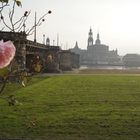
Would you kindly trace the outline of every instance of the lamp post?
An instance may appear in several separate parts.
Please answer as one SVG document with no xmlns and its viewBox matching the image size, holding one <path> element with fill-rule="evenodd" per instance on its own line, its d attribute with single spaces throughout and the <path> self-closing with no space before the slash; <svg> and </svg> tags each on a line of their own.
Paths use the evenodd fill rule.
<svg viewBox="0 0 140 140">
<path fill-rule="evenodd" d="M 36 15 L 37 15 L 35 11 L 35 20 L 34 27 L 35 25 L 34 37 L 34 41 L 36 44 L 36 25 L 37 27 L 36 22 Z"/>
<path fill-rule="evenodd" d="M 45 46 L 45 34 L 43 34 L 43 43 Z"/>
</svg>

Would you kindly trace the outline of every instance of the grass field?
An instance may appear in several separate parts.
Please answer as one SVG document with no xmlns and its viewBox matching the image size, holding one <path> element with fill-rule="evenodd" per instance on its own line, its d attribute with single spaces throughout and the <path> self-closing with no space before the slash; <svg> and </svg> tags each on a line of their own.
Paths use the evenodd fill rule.
<svg viewBox="0 0 140 140">
<path fill-rule="evenodd" d="M 66 75 L 46 77 L 39 77 L 33 78 L 28 87 L 22 88 L 19 86 L 8 85 L 7 89 L 4 92 L 3 98 L 10 94 L 14 94 L 19 102 L 22 104 L 8 107 L 8 103 L 4 100 L 0 98 L 0 138 L 12 138 L 35 139 L 39 140 L 43 139 L 48 140 L 140 140 L 140 76 L 118 75 L 106 75 Z"/>
</svg>

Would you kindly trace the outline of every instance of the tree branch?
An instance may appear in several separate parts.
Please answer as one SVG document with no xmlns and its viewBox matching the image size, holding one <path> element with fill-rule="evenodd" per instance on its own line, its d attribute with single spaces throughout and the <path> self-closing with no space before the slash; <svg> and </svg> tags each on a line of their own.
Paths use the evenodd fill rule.
<svg viewBox="0 0 140 140">
<path fill-rule="evenodd" d="M 23 15 L 20 19 L 13 24 L 14 26 L 19 23 L 19 22 L 23 20 L 24 16 Z"/>
<path fill-rule="evenodd" d="M 48 12 L 41 17 L 40 18 L 37 23 L 36 25 L 38 26 L 40 22 L 43 18 L 49 14 Z"/>
<path fill-rule="evenodd" d="M 4 7 L 9 6 L 7 2 L 4 6 L 3 2 L 2 1 L 2 6 L 0 8 L 0 13 L 1 13 Z"/>
<path fill-rule="evenodd" d="M 19 29 L 20 27 L 20 30 L 23 26 L 24 21 L 24 17 L 23 17 L 21 22 L 20 23 L 16 29 L 15 27 L 15 31 Z M 18 30 L 18 32 L 19 32 L 19 31 Z"/>
<path fill-rule="evenodd" d="M 23 18 L 21 22 L 19 21 L 17 23 L 20 22 L 19 26 L 15 30 L 18 30 L 19 33 L 21 31 L 22 27 L 24 27 L 29 15 L 30 15 L 31 12 L 30 11 L 27 14 L 22 17 Z M 16 24 L 16 23 L 15 23 Z M 22 25 L 22 26 L 21 26 Z"/>
<path fill-rule="evenodd" d="M 39 19 L 36 25 L 32 26 L 31 28 L 27 33 L 27 35 L 31 35 L 32 29 L 33 31 L 36 26 L 41 26 L 41 25 L 43 21 L 42 21 L 44 18 L 46 16 L 51 13 L 48 13 L 51 11 L 49 11 L 46 13 L 41 17 Z"/>
<path fill-rule="evenodd" d="M 2 20 L 4 25 L 11 31 L 13 31 L 12 28 L 11 28 L 7 25 L 2 14 L 3 13 L 0 13 L 1 17 L 3 17 L 1 20 Z"/>
<path fill-rule="evenodd" d="M 2 27 L 2 29 L 0 31 L 3 31 L 5 27 Z"/>
<path fill-rule="evenodd" d="M 12 31 L 14 32 L 16 30 L 14 30 L 13 17 L 15 10 L 15 8 L 16 0 L 14 0 L 13 6 L 10 18 L 10 20 L 12 27 Z"/>
</svg>

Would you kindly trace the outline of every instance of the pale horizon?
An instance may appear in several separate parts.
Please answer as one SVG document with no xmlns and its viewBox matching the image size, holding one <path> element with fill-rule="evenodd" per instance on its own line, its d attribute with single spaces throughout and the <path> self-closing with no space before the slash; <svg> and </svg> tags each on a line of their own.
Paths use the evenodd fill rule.
<svg viewBox="0 0 140 140">
<path fill-rule="evenodd" d="M 73 1 L 69 0 L 65 1 L 66 0 L 59 0 L 59 2 L 55 0 L 50 0 L 32 1 L 22 0 L 22 8 L 17 8 L 17 12 L 19 16 L 26 10 L 31 10 L 31 15 L 27 27 L 34 24 L 34 14 L 36 10 L 38 19 L 42 15 L 49 10 L 51 10 L 53 14 L 47 15 L 45 23 L 41 26 L 37 28 L 37 41 L 41 43 L 43 42 L 43 34 L 51 39 L 51 44 L 53 44 L 53 40 L 55 40 L 55 44 L 57 44 L 57 36 L 59 33 L 59 45 L 62 45 L 62 49 L 71 48 L 75 47 L 75 42 L 77 41 L 80 48 L 82 49 L 86 49 L 87 45 L 88 34 L 90 27 L 92 28 L 94 41 L 95 42 L 98 31 L 100 34 L 101 43 L 108 45 L 110 50 L 118 50 L 118 55 L 124 55 L 128 53 L 133 53 L 140 54 L 140 20 L 138 16 L 140 12 L 140 0 L 123 0 L 123 2 L 120 0 L 106 0 L 108 1 L 102 0 L 77 0 Z M 28 37 L 33 40 L 33 36 Z"/>
</svg>

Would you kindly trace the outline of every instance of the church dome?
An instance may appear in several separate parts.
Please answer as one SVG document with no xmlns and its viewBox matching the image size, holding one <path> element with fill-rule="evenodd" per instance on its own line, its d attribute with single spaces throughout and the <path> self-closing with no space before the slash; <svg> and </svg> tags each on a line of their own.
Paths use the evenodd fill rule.
<svg viewBox="0 0 140 140">
<path fill-rule="evenodd" d="M 95 44 L 97 45 L 101 44 L 99 33 L 98 32 L 97 37 Z"/>
</svg>

